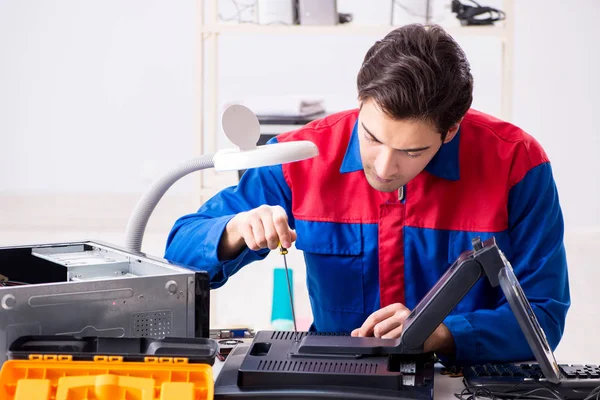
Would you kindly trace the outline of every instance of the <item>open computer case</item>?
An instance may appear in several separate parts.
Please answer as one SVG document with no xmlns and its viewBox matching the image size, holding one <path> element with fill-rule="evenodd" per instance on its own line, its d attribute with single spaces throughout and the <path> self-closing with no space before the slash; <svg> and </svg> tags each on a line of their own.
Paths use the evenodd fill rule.
<svg viewBox="0 0 600 400">
<path fill-rule="evenodd" d="M 151 338 L 180 337 L 186 338 L 209 337 L 209 278 L 206 272 L 193 271 L 162 259 L 148 256 L 142 253 L 134 253 L 115 246 L 93 241 L 5 247 L 0 248 L 0 364 L 6 360 L 6 352 L 12 342 L 21 337 L 33 335 L 57 335 L 109 337 Z"/>
</svg>

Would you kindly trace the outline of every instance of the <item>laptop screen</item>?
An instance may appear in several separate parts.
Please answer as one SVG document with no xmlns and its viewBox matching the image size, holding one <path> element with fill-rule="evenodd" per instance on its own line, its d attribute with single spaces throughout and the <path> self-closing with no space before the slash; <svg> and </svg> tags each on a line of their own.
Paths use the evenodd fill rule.
<svg viewBox="0 0 600 400">
<path fill-rule="evenodd" d="M 511 265 L 501 252 L 501 256 L 505 266 L 499 273 L 499 277 L 500 285 L 505 295 L 512 310 L 516 317 L 521 328 L 546 379 L 553 383 L 558 383 L 560 379 L 560 371 L 545 334 L 531 306 L 520 285 Z"/>
</svg>

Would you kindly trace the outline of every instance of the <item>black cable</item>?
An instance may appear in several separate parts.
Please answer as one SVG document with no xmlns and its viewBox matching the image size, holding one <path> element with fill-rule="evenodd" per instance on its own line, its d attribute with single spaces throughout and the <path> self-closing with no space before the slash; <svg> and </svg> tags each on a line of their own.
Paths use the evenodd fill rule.
<svg viewBox="0 0 600 400">
<path fill-rule="evenodd" d="M 465 0 L 468 1 L 472 3 L 477 7 L 481 7 L 481 5 L 474 0 Z"/>
<path fill-rule="evenodd" d="M 0 281 L 0 286 L 4 287 L 15 286 L 29 285 L 29 283 L 19 281 L 7 280 L 2 280 L 4 281 Z"/>
<path fill-rule="evenodd" d="M 492 7 L 482 6 L 477 2 L 473 0 L 465 0 L 475 5 L 470 5 L 462 3 L 461 0 L 452 0 L 451 7 L 452 13 L 455 13 L 457 18 L 463 26 L 473 26 L 492 25 L 498 21 L 502 21 L 506 19 L 506 15 L 504 11 Z M 481 17 L 487 15 L 487 18 L 481 18 Z"/>
<path fill-rule="evenodd" d="M 532 389 L 522 393 L 514 391 L 523 383 L 519 383 L 503 391 L 493 391 L 482 386 L 468 386 L 459 393 L 454 394 L 455 397 L 460 400 L 476 400 L 479 398 L 497 399 L 516 400 L 527 400 L 531 399 L 542 400 L 565 400 L 564 396 L 551 388 L 546 386 L 539 382 L 540 387 Z M 600 386 L 591 392 L 585 400 L 590 400 L 592 397 L 600 395 Z M 548 391 L 552 396 L 533 395 L 534 393 Z"/>
<path fill-rule="evenodd" d="M 598 400 L 600 395 L 600 386 L 594 388 L 587 397 L 586 397 L 582 400 L 590 400 L 594 397 Z"/>
<path fill-rule="evenodd" d="M 555 398 L 559 400 L 564 400 L 565 398 L 558 393 L 558 392 L 547 387 L 540 387 L 542 388 L 537 388 L 522 394 L 514 398 L 515 400 L 519 400 L 529 398 L 531 398 L 531 394 L 532 394 L 539 391 L 547 391 L 554 395 L 553 399 L 554 398 Z M 541 398 L 546 398 L 547 400 L 547 397 L 545 397 L 539 396 Z M 538 396 L 534 396 L 537 398 Z"/>
</svg>

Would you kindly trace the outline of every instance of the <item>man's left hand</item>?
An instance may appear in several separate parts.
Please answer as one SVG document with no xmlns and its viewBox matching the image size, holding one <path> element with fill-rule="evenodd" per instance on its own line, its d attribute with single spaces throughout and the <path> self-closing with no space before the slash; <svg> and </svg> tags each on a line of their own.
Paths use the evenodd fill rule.
<svg viewBox="0 0 600 400">
<path fill-rule="evenodd" d="M 376 311 L 367 318 L 361 327 L 356 329 L 351 332 L 351 336 L 358 337 L 365 337 L 372 336 L 387 339 L 397 338 L 401 335 L 404 321 L 407 319 L 411 312 L 407 307 L 400 303 L 394 303 Z M 428 352 L 432 351 L 450 355 L 454 350 L 454 341 L 451 333 L 445 325 L 441 324 L 430 336 L 424 343 L 424 351 Z"/>
</svg>

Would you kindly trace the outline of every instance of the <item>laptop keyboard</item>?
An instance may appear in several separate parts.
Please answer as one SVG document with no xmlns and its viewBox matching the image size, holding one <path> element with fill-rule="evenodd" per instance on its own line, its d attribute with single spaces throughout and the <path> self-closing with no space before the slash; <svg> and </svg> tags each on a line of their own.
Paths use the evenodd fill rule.
<svg viewBox="0 0 600 400">
<path fill-rule="evenodd" d="M 577 378 L 578 379 L 600 379 L 600 368 L 596 365 L 559 365 L 561 371 L 566 378 L 571 379 Z"/>
<path fill-rule="evenodd" d="M 470 374 L 480 377 L 505 377 L 520 378 L 526 380 L 538 380 L 544 378 L 543 374 L 538 364 L 487 364 L 483 365 L 478 365 L 470 367 Z M 600 379 L 600 368 L 596 365 L 571 365 L 563 364 L 559 366 L 564 378 L 569 379 Z"/>
</svg>

